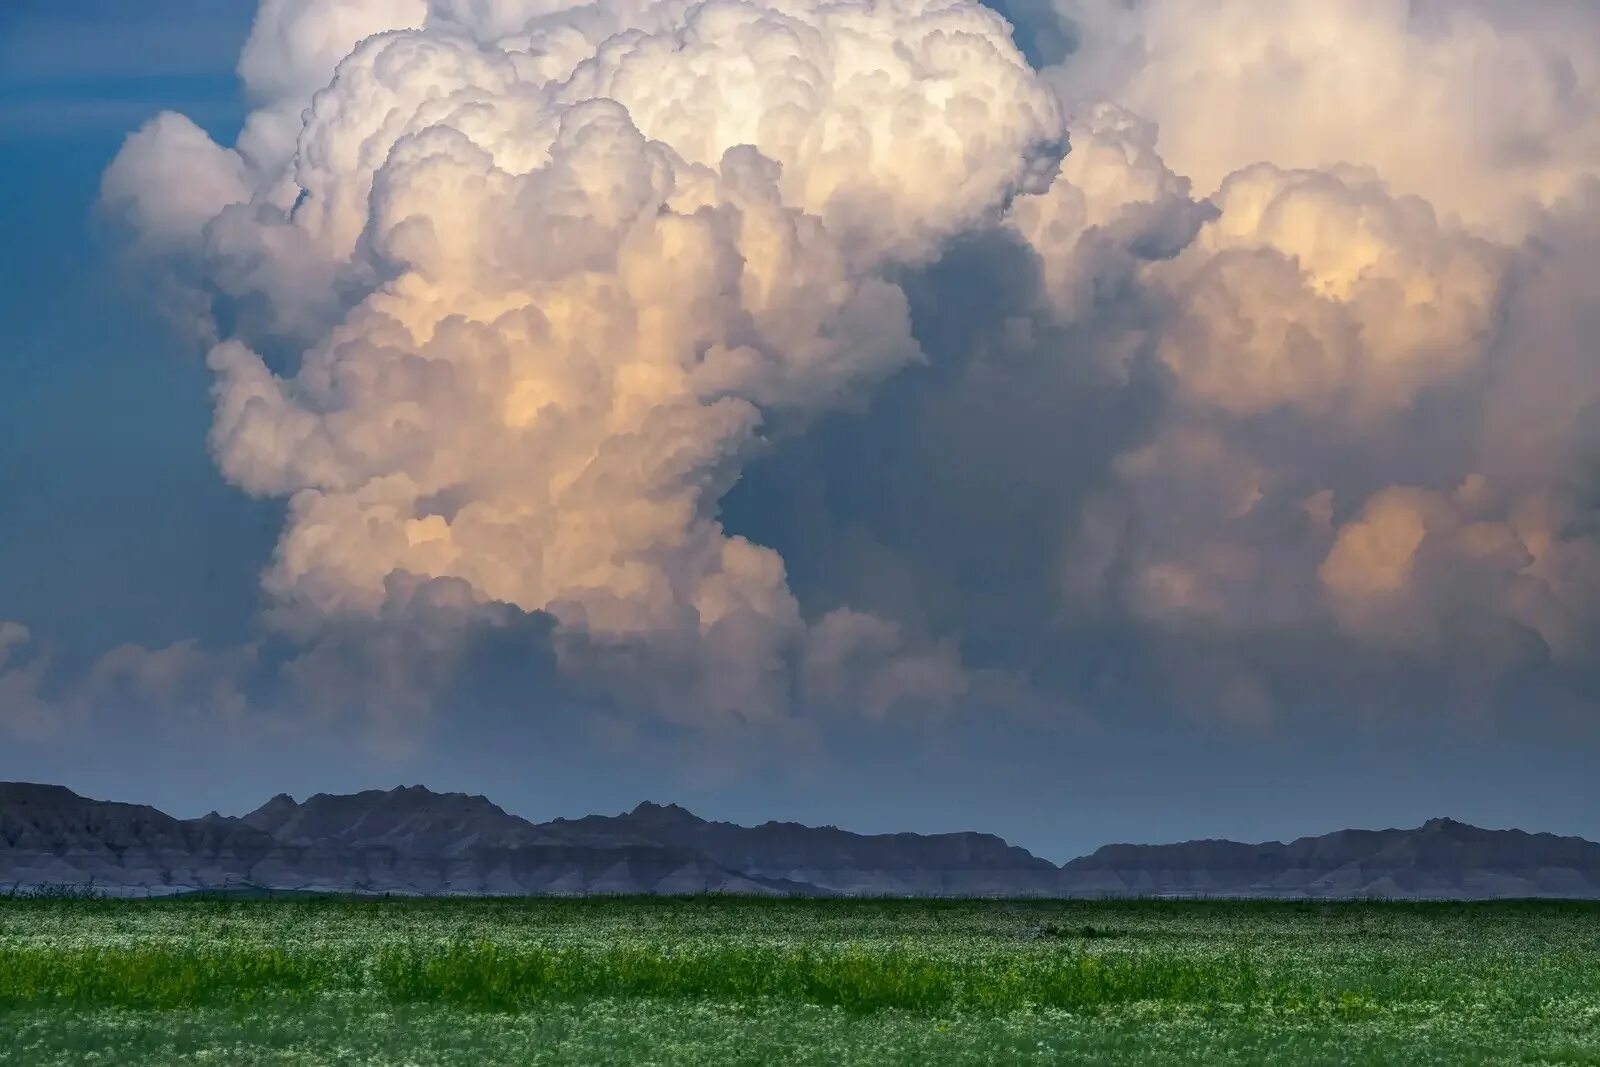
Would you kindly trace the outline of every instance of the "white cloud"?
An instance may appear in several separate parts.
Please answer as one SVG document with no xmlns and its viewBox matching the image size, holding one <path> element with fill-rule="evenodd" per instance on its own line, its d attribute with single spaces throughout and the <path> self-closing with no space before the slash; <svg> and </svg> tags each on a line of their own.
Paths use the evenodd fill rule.
<svg viewBox="0 0 1600 1067">
<path fill-rule="evenodd" d="M 1197 646 L 1251 669 L 1272 670 L 1263 635 L 1344 633 L 1354 644 L 1327 656 L 1402 653 L 1420 665 L 1470 662 L 1476 672 L 1583 663 L 1594 654 L 1600 574 L 1593 509 L 1597 438 L 1584 430 L 1600 407 L 1590 282 L 1600 257 L 1591 216 L 1600 185 L 1600 54 L 1586 44 L 1600 35 L 1600 8 L 1575 3 L 1289 3 L 1066 0 L 1081 46 L 1050 74 L 1074 115 L 1076 140 L 1093 148 L 1046 196 L 1018 200 L 1011 221 L 1039 253 L 1054 316 L 1092 322 L 1110 278 L 1136 297 L 1138 314 L 1102 314 L 1101 355 L 1123 363 L 1149 358 L 1165 372 L 1167 404 L 1150 437 L 1123 455 L 1064 540 L 1062 571 L 1069 611 L 1111 605 L 1138 618 L 1164 647 Z M 1181 205 L 1191 178 L 1216 212 L 1175 256 L 1109 259 L 1099 232 L 1131 205 Z M 1238 675 L 1214 664 L 1200 685 Z"/>
<path fill-rule="evenodd" d="M 248 492 L 289 498 L 287 523 L 265 580 L 274 625 L 305 644 L 292 678 L 342 692 L 335 666 L 361 644 L 398 687 L 365 697 L 415 719 L 463 653 L 449 631 L 490 618 L 555 618 L 554 656 L 569 682 L 689 725 L 790 730 L 801 707 L 853 707 L 874 716 L 972 699 L 974 680 L 952 643 L 850 608 L 806 617 L 779 553 L 724 529 L 718 507 L 774 423 L 862 405 L 878 383 L 921 359 L 901 278 L 935 260 L 951 238 L 998 225 L 1036 253 L 1042 300 L 991 331 L 1003 353 L 982 375 L 1146 394 L 1149 430 L 1107 469 L 1060 480 L 1083 509 L 1037 508 L 1061 554 L 1064 615 L 1122 610 L 1146 633 L 1244 657 L 1206 666 L 1221 707 L 1255 724 L 1271 719 L 1272 665 L 1247 663 L 1258 635 L 1303 632 L 1379 653 L 1483 663 L 1577 662 L 1594 647 L 1600 572 L 1592 510 L 1596 365 L 1592 278 L 1599 263 L 1600 9 L 1576 2 L 1062 0 L 1080 46 L 1043 79 L 1027 68 L 997 16 L 969 0 L 564 3 L 560 0 L 265 0 L 239 66 L 255 110 L 234 147 L 219 146 L 179 115 L 162 115 L 131 138 L 105 178 L 105 198 L 215 316 L 213 449 L 223 474 Z M 1043 448 L 1014 462 L 1058 467 L 1074 460 Z"/>
<path fill-rule="evenodd" d="M 510 4 L 378 5 L 288 0 L 264 3 L 240 67 L 260 106 L 233 151 L 166 117 L 133 139 L 107 175 L 108 199 L 150 238 L 193 249 L 214 290 L 270 309 L 212 351 L 217 413 L 211 441 L 223 473 L 250 492 L 290 497 L 289 521 L 265 581 L 279 625 L 304 634 L 340 618 L 382 615 L 396 575 L 461 580 L 477 599 L 555 614 L 565 666 L 682 717 L 779 719 L 790 713 L 793 665 L 811 640 L 777 553 L 724 532 L 715 511 L 773 411 L 815 412 L 855 401 L 864 388 L 918 358 L 903 294 L 886 271 L 933 254 L 942 239 L 996 216 L 1013 194 L 1046 187 L 1062 146 L 1058 108 L 1011 45 L 1004 22 L 974 3 L 649 5 L 595 14 Z M 913 648 L 882 623 L 867 702 L 880 711 L 907 693 L 960 687 L 919 664 L 951 664 L 951 653 Z M 306 345 L 291 373 L 276 373 L 257 351 L 285 340 Z M 170 170 L 180 163 L 214 175 L 194 195 Z"/>
<path fill-rule="evenodd" d="M 1494 323 L 1505 256 L 1488 243 L 1438 224 L 1430 206 L 1419 198 L 1393 198 L 1380 183 L 1358 174 L 1284 170 L 1264 163 L 1228 176 L 1214 200 L 1219 215 L 1172 264 L 1152 273 L 1157 284 L 1172 291 L 1177 312 L 1161 333 L 1161 357 L 1193 398 L 1241 416 L 1290 404 L 1311 417 L 1343 418 L 1359 424 L 1406 408 L 1422 389 L 1468 372 L 1479 363 Z"/>
<path fill-rule="evenodd" d="M 1492 0 L 1295 0 L 1266 4 L 1253 0 L 1144 0 L 1057 0 L 1079 29 L 1081 47 L 1052 74 L 1069 99 L 1112 99 L 1160 125 L 1158 148 L 1168 163 L 1208 194 L 1233 172 L 1265 161 L 1287 169 L 1323 169 L 1340 163 L 1373 166 L 1398 192 L 1422 195 L 1441 213 L 1512 236 L 1594 170 L 1600 135 L 1600 10 L 1585 0 L 1553 0 L 1516 4 Z"/>
</svg>

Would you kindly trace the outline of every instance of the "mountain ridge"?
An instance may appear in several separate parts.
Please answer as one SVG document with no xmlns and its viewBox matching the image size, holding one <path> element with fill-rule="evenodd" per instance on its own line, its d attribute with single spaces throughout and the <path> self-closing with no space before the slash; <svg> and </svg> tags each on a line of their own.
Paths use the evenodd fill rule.
<svg viewBox="0 0 1600 1067">
<path fill-rule="evenodd" d="M 1600 899 L 1600 845 L 1580 837 L 1481 828 L 1449 818 L 1434 818 L 1413 829 L 1348 829 L 1290 840 L 1247 843 L 1215 838 L 1163 844 L 1110 843 L 1058 866 L 994 835 L 980 832 L 864 834 L 773 819 L 755 826 L 706 820 L 678 805 L 644 801 L 628 812 L 532 822 L 475 793 L 438 793 L 418 785 L 345 794 L 316 793 L 301 801 L 281 792 L 242 817 L 209 812 L 197 819 L 178 819 L 150 806 L 90 799 L 56 784 L 0 782 L 0 891 L 89 882 L 116 896 L 242 889 L 434 895 L 494 895 L 622 893 L 734 893 L 760 895 L 983 897 L 1218 896 L 1276 898 L 1484 898 L 1533 897 Z"/>
</svg>

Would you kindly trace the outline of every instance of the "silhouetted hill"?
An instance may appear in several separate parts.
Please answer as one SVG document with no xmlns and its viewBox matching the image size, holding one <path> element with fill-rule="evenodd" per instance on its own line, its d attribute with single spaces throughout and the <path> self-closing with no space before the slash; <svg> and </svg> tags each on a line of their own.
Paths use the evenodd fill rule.
<svg viewBox="0 0 1600 1067">
<path fill-rule="evenodd" d="M 88 799 L 60 786 L 0 782 L 0 888 L 89 883 L 113 894 L 272 890 L 423 894 L 705 893 L 945 896 L 1195 896 L 1452 898 L 1551 897 L 1600 898 L 1600 845 L 1579 838 L 1480 828 L 1440 818 L 1414 829 L 1346 830 L 1283 844 L 1206 840 L 1164 845 L 1111 844 L 1059 868 L 995 836 L 981 833 L 867 835 L 788 822 L 769 822 L 753 827 L 704 820 L 676 805 L 641 804 L 628 813 L 534 823 L 509 813 L 481 796 L 433 792 L 421 786 L 313 796 L 301 803 L 282 793 L 247 815 L 178 820 L 152 807 Z"/>
<path fill-rule="evenodd" d="M 646 801 L 627 814 L 555 821 L 542 827 L 587 842 L 650 842 L 694 849 L 724 867 L 756 878 L 789 880 L 840 893 L 953 896 L 1046 895 L 1054 891 L 1059 872 L 1055 865 L 990 834 L 968 832 L 926 835 L 911 833 L 864 835 L 829 827 L 815 828 L 796 823 L 770 821 L 754 827 L 703 820 L 677 805 L 658 805 Z"/>
<path fill-rule="evenodd" d="M 771 885 L 725 870 L 693 850 L 647 843 L 585 844 L 550 837 L 479 797 L 434 793 L 419 787 L 336 796 L 321 794 L 299 804 L 282 794 L 240 820 L 211 814 L 198 820 L 178 820 L 149 807 L 90 800 L 57 786 L 0 784 L 0 887 L 90 883 L 112 894 L 246 888 L 422 894 L 751 893 L 792 892 L 806 887 Z"/>
<path fill-rule="evenodd" d="M 345 795 L 319 793 L 300 803 L 281 793 L 239 821 L 245 825 L 262 830 L 284 844 L 357 848 L 388 848 L 411 855 L 459 855 L 481 845 L 508 847 L 557 841 L 539 833 L 532 823 L 505 812 L 482 796 L 453 793 L 437 794 L 421 786 L 401 787 L 391 790 L 371 790 Z"/>
<path fill-rule="evenodd" d="M 1316 837 L 1249 845 L 1217 839 L 1162 845 L 1111 844 L 1063 866 L 1061 888 L 1071 895 L 1183 895 L 1459 898 L 1532 897 L 1600 897 L 1600 845 L 1581 838 L 1529 833 L 1518 830 L 1486 830 L 1448 819 L 1434 819 L 1415 829 L 1344 830 Z"/>
</svg>

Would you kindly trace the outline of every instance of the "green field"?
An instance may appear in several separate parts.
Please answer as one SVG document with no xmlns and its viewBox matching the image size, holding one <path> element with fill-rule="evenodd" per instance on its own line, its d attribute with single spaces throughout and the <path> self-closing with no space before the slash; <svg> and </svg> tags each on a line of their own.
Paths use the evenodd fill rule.
<svg viewBox="0 0 1600 1067">
<path fill-rule="evenodd" d="M 772 1063 L 1087 1062 L 1178 1065 L 1211 1062 L 1600 1064 L 1600 906 L 1554 903 L 1461 904 L 1174 902 L 981 902 L 689 899 L 311 900 L 0 900 L 0 1063 L 123 1064 Z"/>
</svg>

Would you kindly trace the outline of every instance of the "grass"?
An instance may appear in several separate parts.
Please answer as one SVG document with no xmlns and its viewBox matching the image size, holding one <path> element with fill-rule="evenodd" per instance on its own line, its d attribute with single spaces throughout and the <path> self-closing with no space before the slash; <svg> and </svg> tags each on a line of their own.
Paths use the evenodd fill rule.
<svg viewBox="0 0 1600 1067">
<path fill-rule="evenodd" d="M 0 1063 L 227 1063 L 716 1062 L 1018 1062 L 1549 1063 L 1600 1065 L 1600 906 L 1562 903 L 1426 904 L 1381 903 L 881 901 L 636 898 L 503 900 L 213 899 L 127 901 L 55 896 L 0 900 L 0 1029 L 19 1036 L 0 1046 Z"/>
<path fill-rule="evenodd" d="M 94 886 L 92 882 L 86 883 L 52 883 L 25 886 L 14 884 L 0 892 L 0 899 L 17 900 L 97 900 L 106 899 L 107 895 L 104 891 Z"/>
</svg>

